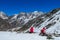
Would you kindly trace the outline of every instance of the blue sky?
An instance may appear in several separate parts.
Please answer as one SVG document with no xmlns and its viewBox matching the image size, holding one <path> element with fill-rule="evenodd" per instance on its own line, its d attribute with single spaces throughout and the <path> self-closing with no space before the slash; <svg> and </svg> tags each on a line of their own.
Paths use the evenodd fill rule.
<svg viewBox="0 0 60 40">
<path fill-rule="evenodd" d="M 0 11 L 2 11 L 6 13 L 6 14 L 10 16 L 11 15 L 16 14 L 20 12 L 28 12 L 37 11 L 35 10 L 39 11 L 48 12 L 55 8 L 60 8 L 60 0 L 0 0 Z"/>
</svg>

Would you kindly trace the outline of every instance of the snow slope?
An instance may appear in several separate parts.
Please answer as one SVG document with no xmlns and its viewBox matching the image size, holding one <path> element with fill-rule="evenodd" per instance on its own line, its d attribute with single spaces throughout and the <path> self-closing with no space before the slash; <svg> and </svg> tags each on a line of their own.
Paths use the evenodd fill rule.
<svg viewBox="0 0 60 40">
<path fill-rule="evenodd" d="M 4 32 L 0 31 L 0 40 L 49 40 L 45 38 L 48 38 L 45 36 L 39 36 L 38 34 L 34 33 L 28 34 L 30 33 L 22 33 L 10 32 Z M 60 37 L 54 37 L 54 39 L 52 40 L 60 40 Z"/>
<path fill-rule="evenodd" d="M 47 32 L 54 33 L 54 32 L 58 32 L 58 34 L 60 34 L 60 11 L 59 11 L 56 13 L 57 15 L 52 15 L 55 16 L 51 21 L 50 23 L 53 22 L 54 19 L 54 22 L 56 22 L 56 24 L 47 29 Z M 59 19 L 58 18 L 59 18 Z M 58 20 L 57 19 L 58 19 Z"/>
<path fill-rule="evenodd" d="M 58 22 L 53 26 L 51 26 L 48 30 L 47 28 L 47 32 L 51 33 L 58 32 L 59 35 L 60 33 L 60 22 Z"/>
<path fill-rule="evenodd" d="M 39 29 L 42 29 L 43 27 L 46 27 L 48 24 L 56 22 L 55 24 L 49 27 L 47 30 L 48 33 L 54 33 L 54 31 L 58 31 L 58 34 L 60 34 L 60 10 L 54 14 L 51 18 L 49 18 L 44 22 L 41 24 Z M 57 20 L 57 19 L 59 19 Z M 51 18 L 52 18 L 52 19 Z M 51 20 L 50 19 L 51 19 Z M 48 21 L 49 20 L 49 21 Z"/>
<path fill-rule="evenodd" d="M 38 35 L 39 34 L 35 34 L 23 33 L 18 33 L 18 34 L 15 32 L 0 32 L 0 40 L 46 40 L 46 37 L 44 35 L 43 37 Z"/>
</svg>

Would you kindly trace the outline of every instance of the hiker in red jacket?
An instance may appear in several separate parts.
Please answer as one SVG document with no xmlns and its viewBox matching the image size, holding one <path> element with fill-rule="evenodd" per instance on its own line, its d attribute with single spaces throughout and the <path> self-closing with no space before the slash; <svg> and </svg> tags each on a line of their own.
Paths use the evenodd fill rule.
<svg viewBox="0 0 60 40">
<path fill-rule="evenodd" d="M 39 34 L 44 35 L 46 34 L 46 27 L 43 27 L 41 30 L 41 33 Z"/>
<path fill-rule="evenodd" d="M 31 27 L 30 29 L 30 33 L 33 33 L 34 31 L 34 27 Z"/>
</svg>

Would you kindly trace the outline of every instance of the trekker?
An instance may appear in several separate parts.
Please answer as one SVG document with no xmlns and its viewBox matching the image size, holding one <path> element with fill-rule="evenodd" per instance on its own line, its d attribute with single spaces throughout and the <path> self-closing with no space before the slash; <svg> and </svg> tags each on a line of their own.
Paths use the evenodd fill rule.
<svg viewBox="0 0 60 40">
<path fill-rule="evenodd" d="M 31 27 L 30 29 L 30 33 L 33 33 L 34 31 L 34 27 Z"/>
<path fill-rule="evenodd" d="M 44 27 L 41 29 L 41 33 L 40 34 L 44 36 L 45 34 L 46 36 L 46 27 Z"/>
</svg>

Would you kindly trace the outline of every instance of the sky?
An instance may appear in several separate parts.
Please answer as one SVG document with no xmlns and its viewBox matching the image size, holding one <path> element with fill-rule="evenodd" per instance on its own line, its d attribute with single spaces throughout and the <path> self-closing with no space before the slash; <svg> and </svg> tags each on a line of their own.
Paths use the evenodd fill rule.
<svg viewBox="0 0 60 40">
<path fill-rule="evenodd" d="M 60 0 L 0 0 L 0 11 L 2 11 L 6 13 L 6 14 L 10 16 L 14 14 L 17 14 L 21 12 L 28 12 L 39 11 L 48 12 L 56 8 L 60 8 Z"/>
</svg>

